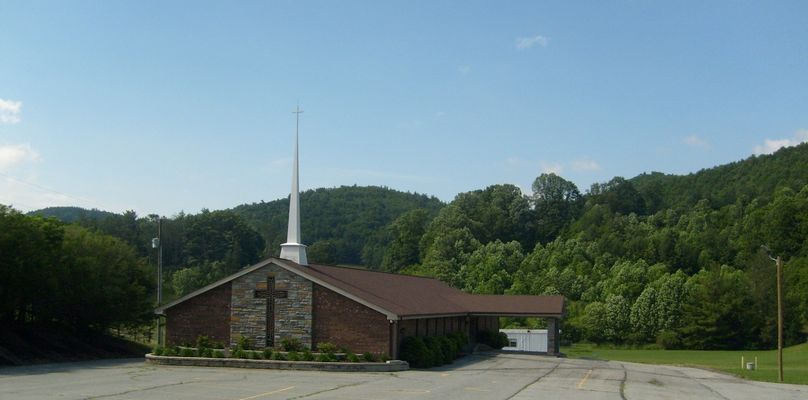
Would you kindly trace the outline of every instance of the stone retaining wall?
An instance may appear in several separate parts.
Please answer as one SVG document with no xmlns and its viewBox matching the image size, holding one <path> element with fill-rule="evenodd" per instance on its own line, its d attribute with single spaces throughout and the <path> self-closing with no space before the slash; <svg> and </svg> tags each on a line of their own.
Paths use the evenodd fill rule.
<svg viewBox="0 0 808 400">
<path fill-rule="evenodd" d="M 263 360 L 220 358 L 182 357 L 156 356 L 152 354 L 146 354 L 146 363 L 158 365 L 214 367 L 248 368 L 263 369 L 332 371 L 347 372 L 392 372 L 409 370 L 408 362 L 397 360 L 392 360 L 385 363 L 377 363 L 361 362 L 357 363 L 339 362 L 280 361 L 276 360 Z"/>
</svg>

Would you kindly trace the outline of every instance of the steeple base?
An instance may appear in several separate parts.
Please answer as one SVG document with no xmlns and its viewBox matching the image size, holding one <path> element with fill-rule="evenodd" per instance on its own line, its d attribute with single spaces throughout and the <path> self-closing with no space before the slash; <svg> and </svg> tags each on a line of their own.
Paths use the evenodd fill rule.
<svg viewBox="0 0 808 400">
<path fill-rule="evenodd" d="M 290 260 L 295 262 L 301 265 L 308 265 L 306 250 L 306 246 L 302 244 L 296 243 L 281 243 L 281 249 L 280 258 Z"/>
</svg>

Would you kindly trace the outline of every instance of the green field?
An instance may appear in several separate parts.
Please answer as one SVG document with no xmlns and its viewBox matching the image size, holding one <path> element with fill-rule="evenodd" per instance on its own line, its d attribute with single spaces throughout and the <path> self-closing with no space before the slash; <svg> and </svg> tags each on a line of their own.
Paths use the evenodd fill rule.
<svg viewBox="0 0 808 400">
<path fill-rule="evenodd" d="M 562 347 L 561 351 L 571 358 L 581 358 L 622 361 L 652 364 L 661 364 L 698 367 L 726 372 L 752 380 L 777 382 L 777 350 L 759 351 L 708 351 L 686 350 L 656 350 L 612 349 L 589 344 L 577 344 L 569 347 Z M 808 343 L 785 348 L 783 353 L 784 367 L 784 379 L 785 383 L 808 384 Z M 741 368 L 741 356 L 747 361 L 752 361 L 758 357 L 758 370 L 749 371 Z"/>
</svg>

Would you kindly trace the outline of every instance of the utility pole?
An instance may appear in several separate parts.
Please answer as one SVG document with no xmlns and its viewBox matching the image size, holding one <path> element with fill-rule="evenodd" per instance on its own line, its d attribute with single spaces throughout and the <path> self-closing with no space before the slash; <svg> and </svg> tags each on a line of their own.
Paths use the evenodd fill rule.
<svg viewBox="0 0 808 400">
<path fill-rule="evenodd" d="M 162 304 L 162 243 L 161 239 L 162 229 L 162 217 L 158 217 L 158 228 L 157 237 L 152 240 L 152 247 L 157 249 L 157 305 L 159 308 Z M 157 317 L 157 342 L 158 346 L 163 346 L 162 319 L 159 314 Z"/>
<path fill-rule="evenodd" d="M 777 288 L 778 318 L 778 374 L 779 382 L 783 382 L 783 298 L 782 289 L 783 283 L 782 278 L 782 260 L 781 256 L 778 256 L 775 261 L 776 262 Z"/>
<path fill-rule="evenodd" d="M 775 258 L 771 256 L 771 251 L 769 247 L 762 244 L 761 248 L 765 250 L 769 258 L 776 263 L 777 303 L 777 322 L 778 354 L 778 378 L 779 382 L 783 382 L 783 324 L 784 320 L 783 315 L 783 292 L 782 256 L 778 256 Z"/>
</svg>

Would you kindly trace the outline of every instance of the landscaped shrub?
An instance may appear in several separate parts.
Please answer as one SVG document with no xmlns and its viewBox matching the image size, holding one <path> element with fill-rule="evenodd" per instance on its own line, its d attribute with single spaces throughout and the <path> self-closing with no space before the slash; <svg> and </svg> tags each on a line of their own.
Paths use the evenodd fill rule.
<svg viewBox="0 0 808 400">
<path fill-rule="evenodd" d="M 197 348 L 197 353 L 199 357 L 201 357 L 212 358 L 214 353 L 213 349 L 211 348 Z"/>
<path fill-rule="evenodd" d="M 208 336 L 204 335 L 199 335 L 196 341 L 196 345 L 197 349 L 209 348 L 213 348 L 214 346 L 213 342 Z"/>
<path fill-rule="evenodd" d="M 299 361 L 300 359 L 299 353 L 295 351 L 290 351 L 287 355 L 287 360 L 290 361 Z"/>
<path fill-rule="evenodd" d="M 315 357 L 314 356 L 309 349 L 305 348 L 301 354 L 301 360 L 304 361 L 314 361 Z"/>
<path fill-rule="evenodd" d="M 440 343 L 437 337 L 428 336 L 423 339 L 426 346 L 428 350 L 429 358 L 429 366 L 438 366 L 443 364 L 443 352 L 440 346 Z"/>
<path fill-rule="evenodd" d="M 337 351 L 337 346 L 331 343 L 327 342 L 321 342 L 323 343 L 318 343 L 317 348 L 319 352 L 333 354 Z"/>
<path fill-rule="evenodd" d="M 281 345 L 284 351 L 303 351 L 304 347 L 298 338 L 283 338 L 281 341 Z"/>
<path fill-rule="evenodd" d="M 161 346 L 157 345 L 159 346 L 155 346 L 152 353 L 157 356 L 162 356 L 164 353 L 165 349 Z"/>
<path fill-rule="evenodd" d="M 184 357 L 195 357 L 196 355 L 196 350 L 192 348 L 184 347 L 180 349 L 179 356 Z"/>
<path fill-rule="evenodd" d="M 252 344 L 250 340 L 250 339 L 245 336 L 242 335 L 238 337 L 237 343 L 237 347 L 244 350 L 251 350 L 252 348 Z"/>
<path fill-rule="evenodd" d="M 259 351 L 250 351 L 250 358 L 253 359 L 263 359 L 263 352 Z"/>
<path fill-rule="evenodd" d="M 346 354 L 345 359 L 349 362 L 355 363 L 360 361 L 359 357 L 355 354 L 351 352 L 346 352 Z"/>
<path fill-rule="evenodd" d="M 460 331 L 452 333 L 448 336 L 450 340 L 452 340 L 456 345 L 458 352 L 461 352 L 468 343 L 468 336 L 465 332 Z"/>
<path fill-rule="evenodd" d="M 231 358 L 235 358 L 244 359 L 248 358 L 246 351 L 240 348 L 236 348 L 231 354 Z"/>
<path fill-rule="evenodd" d="M 362 359 L 367 362 L 377 362 L 377 358 L 375 354 L 369 352 L 365 352 L 362 356 Z"/>
<path fill-rule="evenodd" d="M 214 350 L 213 354 L 213 358 L 224 358 L 224 352 L 221 350 Z"/>
<path fill-rule="evenodd" d="M 163 355 L 166 356 L 177 356 L 181 353 L 179 347 L 175 346 L 170 346 L 172 347 L 168 347 L 164 348 Z"/>
<path fill-rule="evenodd" d="M 413 368 L 427 368 L 431 366 L 432 358 L 427 347 L 422 338 L 409 336 L 411 337 L 405 337 L 400 348 L 400 358 L 403 360 L 408 362 Z"/>
<path fill-rule="evenodd" d="M 389 361 L 391 360 L 390 356 L 385 353 L 381 353 L 380 355 L 379 353 L 378 361 L 385 362 Z"/>
<path fill-rule="evenodd" d="M 317 357 L 317 361 L 320 362 L 333 362 L 337 361 L 336 356 L 335 358 L 334 354 L 328 353 L 320 353 Z"/>
<path fill-rule="evenodd" d="M 452 363 L 456 356 L 457 352 L 455 345 L 447 336 L 441 336 L 436 338 L 437 339 L 442 355 L 441 364 L 447 364 Z"/>
<path fill-rule="evenodd" d="M 271 348 L 265 348 L 263 351 L 263 358 L 268 360 L 272 359 L 273 351 Z"/>
<path fill-rule="evenodd" d="M 287 358 L 285 354 L 280 352 L 274 352 L 273 351 L 271 360 L 286 361 L 287 359 Z"/>
</svg>

